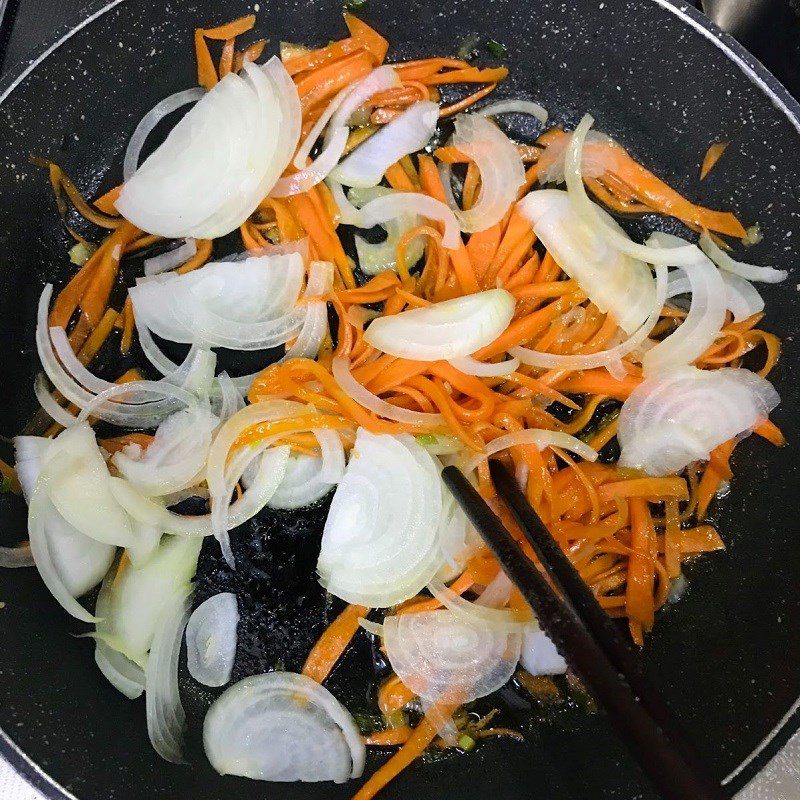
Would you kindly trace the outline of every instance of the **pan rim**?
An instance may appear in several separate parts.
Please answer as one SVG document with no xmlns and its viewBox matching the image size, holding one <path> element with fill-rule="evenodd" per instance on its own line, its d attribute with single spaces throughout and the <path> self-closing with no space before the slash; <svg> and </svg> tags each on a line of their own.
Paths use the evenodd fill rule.
<svg viewBox="0 0 800 800">
<path fill-rule="evenodd" d="M 682 0 L 654 0 L 660 8 L 676 17 L 684 24 L 718 48 L 794 127 L 800 138 L 800 104 L 774 75 L 739 42 L 716 26 L 709 18 Z M 37 49 L 28 60 L 17 61 L 8 68 L 5 77 L 0 78 L 0 107 L 35 69 L 72 37 L 109 12 L 124 4 L 127 0 L 96 0 L 85 5 L 75 13 L 77 22 L 63 26 L 57 30 L 50 44 L 42 50 Z M 787 710 L 785 715 L 743 761 L 721 781 L 723 787 L 735 793 L 747 785 L 800 729 L 800 696 Z M 80 800 L 76 796 L 56 781 L 27 755 L 4 730 L 0 727 L 0 756 L 33 787 L 50 800 Z"/>
</svg>

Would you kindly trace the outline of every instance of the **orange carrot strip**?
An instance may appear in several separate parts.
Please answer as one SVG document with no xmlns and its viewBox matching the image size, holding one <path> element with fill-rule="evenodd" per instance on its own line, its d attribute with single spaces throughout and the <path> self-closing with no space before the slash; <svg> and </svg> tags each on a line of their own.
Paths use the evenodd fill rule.
<svg viewBox="0 0 800 800">
<path fill-rule="evenodd" d="M 364 76 L 373 69 L 373 61 L 371 55 L 364 50 L 359 50 L 340 59 L 329 63 L 309 73 L 300 76 L 296 82 L 297 89 L 300 96 L 302 110 L 304 114 L 315 105 L 333 97 L 342 89 Z"/>
<path fill-rule="evenodd" d="M 653 499 L 672 498 L 685 501 L 690 499 L 686 482 L 683 478 L 676 476 L 669 476 L 660 478 L 636 478 L 604 484 L 599 490 L 600 499 L 605 502 L 617 498 L 649 498 Z"/>
<path fill-rule="evenodd" d="M 681 534 L 678 501 L 669 499 L 665 504 L 665 511 L 666 523 L 664 537 L 664 558 L 667 574 L 670 579 L 676 578 L 680 575 L 681 569 L 680 559 L 681 555 L 680 532 Z"/>
<path fill-rule="evenodd" d="M 654 606 L 653 595 L 655 575 L 651 554 L 655 545 L 655 534 L 647 502 L 638 497 L 630 500 L 631 530 L 631 541 L 632 553 L 629 557 L 626 594 L 626 608 L 628 616 L 643 627 L 648 632 L 654 624 Z"/>
<path fill-rule="evenodd" d="M 712 450 L 712 457 L 705 469 L 698 488 L 698 501 L 697 516 L 701 519 L 705 517 L 711 502 L 716 494 L 723 480 L 730 476 L 729 460 L 735 446 L 735 440 L 728 440 Z"/>
<path fill-rule="evenodd" d="M 99 440 L 99 444 L 110 454 L 114 454 L 122 450 L 127 446 L 134 444 L 138 445 L 145 450 L 153 440 L 154 436 L 139 432 L 135 432 L 111 438 L 103 439 Z M 119 379 L 118 383 L 124 382 Z"/>
<path fill-rule="evenodd" d="M 381 684 L 378 693 L 378 705 L 382 714 L 386 717 L 390 717 L 395 713 L 403 708 L 416 697 L 415 693 L 406 687 L 397 675 L 392 675 Z"/>
<path fill-rule="evenodd" d="M 774 423 L 767 419 L 754 427 L 753 432 L 760 436 L 771 443 L 777 446 L 782 446 L 786 444 L 786 439 L 783 433 Z"/>
<path fill-rule="evenodd" d="M 122 190 L 122 184 L 114 187 L 98 198 L 93 203 L 95 207 L 104 214 L 113 215 L 118 215 L 115 204 Z"/>
<path fill-rule="evenodd" d="M 716 165 L 724 153 L 728 146 L 729 142 L 718 142 L 712 144 L 708 149 L 704 156 L 700 170 L 700 181 L 704 180 L 710 172 Z"/>
<path fill-rule="evenodd" d="M 417 189 L 399 162 L 397 162 L 388 168 L 385 174 L 387 181 L 392 188 L 400 191 L 415 192 Z"/>
<path fill-rule="evenodd" d="M 372 55 L 376 65 L 382 64 L 388 51 L 389 46 L 389 42 L 369 25 L 359 18 L 352 14 L 345 12 L 344 17 L 345 22 L 352 37 L 358 41 L 362 47 L 369 51 Z"/>
<path fill-rule="evenodd" d="M 121 340 L 120 349 L 123 354 L 127 354 L 130 350 L 132 343 L 135 324 L 135 320 L 131 298 L 128 295 L 123 308 L 123 331 Z"/>
<path fill-rule="evenodd" d="M 204 37 L 204 29 L 196 29 L 194 35 L 196 59 L 197 63 L 197 80 L 199 85 L 210 90 L 218 83 L 219 79 L 208 45 Z"/>
<path fill-rule="evenodd" d="M 391 728 L 370 734 L 364 737 L 364 742 L 366 746 L 375 746 L 382 747 L 404 745 L 412 735 L 412 729 L 408 726 L 403 726 L 398 728 Z"/>
<path fill-rule="evenodd" d="M 334 621 L 324 632 L 314 645 L 306 660 L 301 673 L 322 684 L 343 654 L 359 627 L 359 619 L 365 617 L 369 612 L 369 608 L 357 605 L 348 605 Z"/>
<path fill-rule="evenodd" d="M 235 50 L 235 38 L 230 38 L 225 41 L 222 52 L 219 64 L 219 75 L 220 79 L 231 73 L 233 66 Z"/>
<path fill-rule="evenodd" d="M 469 67 L 440 73 L 419 79 L 427 85 L 440 85 L 458 83 L 496 83 L 506 78 L 508 74 L 508 68 L 501 67 L 481 69 L 474 67 Z"/>
<path fill-rule="evenodd" d="M 354 796 L 352 800 L 371 800 L 392 780 L 415 761 L 427 748 L 437 736 L 438 727 L 432 720 L 439 720 L 450 716 L 459 706 L 442 704 L 434 706 L 425 716 L 399 751 L 374 773 Z"/>
<path fill-rule="evenodd" d="M 224 41 L 238 36 L 249 31 L 255 26 L 256 18 L 255 14 L 250 14 L 221 25 L 212 28 L 202 29 L 203 35 L 205 38 Z"/>
<path fill-rule="evenodd" d="M 209 239 L 201 239 L 196 241 L 197 249 L 196 254 L 188 261 L 175 271 L 179 274 L 185 274 L 194 270 L 202 266 L 208 261 L 212 254 L 213 246 L 213 241 Z"/>
<path fill-rule="evenodd" d="M 558 382 L 558 387 L 562 392 L 581 394 L 604 394 L 619 400 L 626 400 L 641 382 L 641 378 L 629 374 L 620 380 L 613 378 L 604 368 L 600 368 L 571 374 L 563 380 Z"/>
<path fill-rule="evenodd" d="M 440 118 L 448 117 L 458 113 L 470 107 L 483 98 L 489 95 L 496 88 L 497 84 L 493 82 L 462 99 L 450 105 L 444 106 L 440 108 Z"/>
</svg>

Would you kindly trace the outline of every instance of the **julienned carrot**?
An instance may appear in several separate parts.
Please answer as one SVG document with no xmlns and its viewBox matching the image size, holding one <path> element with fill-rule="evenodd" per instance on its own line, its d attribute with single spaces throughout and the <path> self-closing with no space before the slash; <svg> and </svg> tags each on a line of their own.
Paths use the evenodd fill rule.
<svg viewBox="0 0 800 800">
<path fill-rule="evenodd" d="M 438 85 L 460 83 L 496 83 L 505 79 L 508 74 L 508 69 L 504 67 L 481 69 L 474 67 L 470 67 L 438 73 L 418 79 L 427 85 Z"/>
<path fill-rule="evenodd" d="M 235 38 L 230 38 L 225 41 L 220 59 L 218 72 L 221 80 L 223 78 L 233 70 L 235 53 Z"/>
<path fill-rule="evenodd" d="M 391 187 L 397 190 L 411 192 L 418 191 L 398 161 L 386 170 L 385 176 L 387 181 Z"/>
<path fill-rule="evenodd" d="M 399 607 L 396 613 L 400 614 L 409 613 L 417 613 L 428 611 L 436 610 L 442 607 L 442 603 L 434 597 L 421 600 L 411 600 Z M 468 571 L 464 571 L 448 588 L 456 594 L 460 595 L 472 588 L 475 582 L 473 575 Z"/>
<path fill-rule="evenodd" d="M 604 484 L 599 490 L 600 499 L 606 501 L 616 498 L 648 498 L 654 500 L 668 498 L 673 498 L 685 501 L 689 499 L 688 487 L 685 479 L 678 476 L 670 476 L 657 478 L 635 478 Z"/>
<path fill-rule="evenodd" d="M 400 679 L 397 675 L 392 675 L 381 684 L 378 693 L 378 706 L 383 716 L 387 718 L 393 717 L 397 712 L 401 710 L 416 697 L 415 693 L 408 688 Z"/>
<path fill-rule="evenodd" d="M 730 477 L 729 459 L 736 444 L 736 440 L 729 440 L 713 450 L 711 459 L 707 465 L 700 482 L 698 489 L 698 499 L 697 516 L 701 519 L 705 517 L 711 502 L 716 494 L 723 480 Z"/>
<path fill-rule="evenodd" d="M 440 117 L 445 118 L 461 112 L 470 107 L 483 98 L 489 95 L 497 87 L 497 83 L 491 83 L 464 98 L 449 105 L 440 107 Z"/>
<path fill-rule="evenodd" d="M 242 69 L 245 61 L 250 61 L 255 62 L 260 58 L 268 42 L 266 39 L 261 39 L 252 43 L 242 51 L 234 53 L 233 66 L 233 71 L 239 73 Z"/>
<path fill-rule="evenodd" d="M 674 500 L 666 500 L 665 505 L 665 520 L 664 545 L 663 549 L 664 553 L 665 568 L 670 579 L 678 578 L 681 571 L 681 551 L 680 536 L 681 532 L 678 502 Z"/>
<path fill-rule="evenodd" d="M 382 64 L 388 51 L 389 43 L 386 39 L 366 23 L 355 15 L 345 12 L 344 17 L 345 22 L 352 37 L 358 41 L 364 48 L 372 54 L 374 61 L 376 65 Z"/>
<path fill-rule="evenodd" d="M 755 427 L 752 431 L 776 446 L 782 446 L 786 444 L 786 438 L 780 429 L 770 420 L 766 419 Z"/>
<path fill-rule="evenodd" d="M 203 29 L 196 29 L 194 34 L 195 50 L 197 66 L 197 80 L 199 85 L 210 90 L 218 83 L 219 79 L 208 45 L 204 37 L 204 33 Z"/>
<path fill-rule="evenodd" d="M 710 172 L 716 165 L 724 153 L 728 146 L 729 142 L 718 142 L 711 144 L 704 156 L 701 166 L 699 176 L 701 181 L 705 179 Z"/>
<path fill-rule="evenodd" d="M 479 292 L 480 288 L 466 248 L 463 242 L 459 242 L 456 248 L 448 251 L 456 277 L 464 294 Z M 446 202 L 444 189 L 433 159 L 426 155 L 420 155 L 418 160 L 420 181 L 423 192 L 442 202 Z"/>
<path fill-rule="evenodd" d="M 408 740 L 394 756 L 374 773 L 354 796 L 352 800 L 370 800 L 374 797 L 391 781 L 418 758 L 434 740 L 438 733 L 438 725 L 431 720 L 451 716 L 459 706 L 442 704 L 436 706 L 428 712 L 420 723 L 413 731 Z"/>
<path fill-rule="evenodd" d="M 632 551 L 628 564 L 626 595 L 626 608 L 629 618 L 638 623 L 648 632 L 654 624 L 654 601 L 653 596 L 655 573 L 653 564 L 656 547 L 655 534 L 647 502 L 640 498 L 632 498 L 630 502 L 631 530 L 631 545 Z"/>
<path fill-rule="evenodd" d="M 130 445 L 137 445 L 145 450 L 153 440 L 153 436 L 148 434 L 137 432 L 99 440 L 99 443 L 105 451 L 112 455 Z"/>
<path fill-rule="evenodd" d="M 324 632 L 314 645 L 303 666 L 302 673 L 319 683 L 323 682 L 328 676 L 346 649 L 359 627 L 359 619 L 364 617 L 370 611 L 367 607 L 355 605 L 348 605 L 345 609 Z"/>
<path fill-rule="evenodd" d="M 390 728 L 370 734 L 364 737 L 364 742 L 366 746 L 371 746 L 384 747 L 401 745 L 406 743 L 412 735 L 413 731 L 408 725 L 396 728 Z"/>
<path fill-rule="evenodd" d="M 303 114 L 316 105 L 320 104 L 336 95 L 340 90 L 350 85 L 370 72 L 373 67 L 373 60 L 371 54 L 364 50 L 358 50 L 310 72 L 301 74 L 296 80 L 296 84 L 301 103 Z"/>
<path fill-rule="evenodd" d="M 564 392 L 578 394 L 604 394 L 619 400 L 626 400 L 642 381 L 640 377 L 629 374 L 620 380 L 613 377 L 603 368 L 599 368 L 571 374 L 557 383 L 558 388 Z"/>
<path fill-rule="evenodd" d="M 115 204 L 122 190 L 122 184 L 114 187 L 95 200 L 93 204 L 97 210 L 108 215 L 115 215 L 119 213 L 116 210 Z"/>
</svg>

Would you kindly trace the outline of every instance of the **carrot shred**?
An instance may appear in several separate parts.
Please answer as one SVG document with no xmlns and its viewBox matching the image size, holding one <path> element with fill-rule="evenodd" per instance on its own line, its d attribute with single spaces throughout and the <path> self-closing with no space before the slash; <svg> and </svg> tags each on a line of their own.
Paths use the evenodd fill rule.
<svg viewBox="0 0 800 800">
<path fill-rule="evenodd" d="M 376 746 L 381 747 L 396 746 L 404 744 L 408 741 L 412 734 L 412 730 L 408 725 L 396 728 L 391 728 L 370 734 L 364 737 L 364 742 L 366 746 Z"/>
<path fill-rule="evenodd" d="M 640 625 L 644 631 L 648 631 L 653 627 L 655 610 L 653 596 L 655 573 L 653 565 L 653 552 L 656 546 L 655 533 L 647 502 L 638 497 L 630 499 L 631 529 L 631 553 L 628 565 L 626 597 L 626 611 L 631 621 Z"/>
<path fill-rule="evenodd" d="M 93 204 L 98 211 L 108 215 L 117 215 L 115 204 L 123 187 L 121 184 L 112 188 L 95 200 Z"/>
<path fill-rule="evenodd" d="M 303 666 L 302 673 L 319 683 L 324 682 L 346 649 L 359 627 L 359 619 L 365 617 L 369 611 L 367 607 L 356 605 L 348 605 L 327 629 L 314 645 Z"/>
<path fill-rule="evenodd" d="M 704 156 L 700 169 L 700 181 L 704 180 L 710 172 L 716 165 L 726 150 L 729 144 L 728 142 L 719 142 L 711 144 Z"/>
</svg>

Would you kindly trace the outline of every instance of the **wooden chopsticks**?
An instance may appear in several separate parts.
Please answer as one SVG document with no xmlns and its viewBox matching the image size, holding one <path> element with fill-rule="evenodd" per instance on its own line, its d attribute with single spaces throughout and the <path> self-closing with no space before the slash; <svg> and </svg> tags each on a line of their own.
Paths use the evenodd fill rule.
<svg viewBox="0 0 800 800">
<path fill-rule="evenodd" d="M 490 461 L 490 469 L 498 495 L 505 501 L 562 597 L 557 594 L 475 489 L 458 469 L 448 466 L 442 473 L 443 480 L 512 581 L 533 609 L 542 628 L 594 697 L 604 708 L 610 720 L 664 800 L 721 800 L 728 796 L 707 775 L 683 737 L 669 709 L 646 680 L 634 652 L 621 636 L 519 489 L 514 478 L 500 462 Z"/>
</svg>

